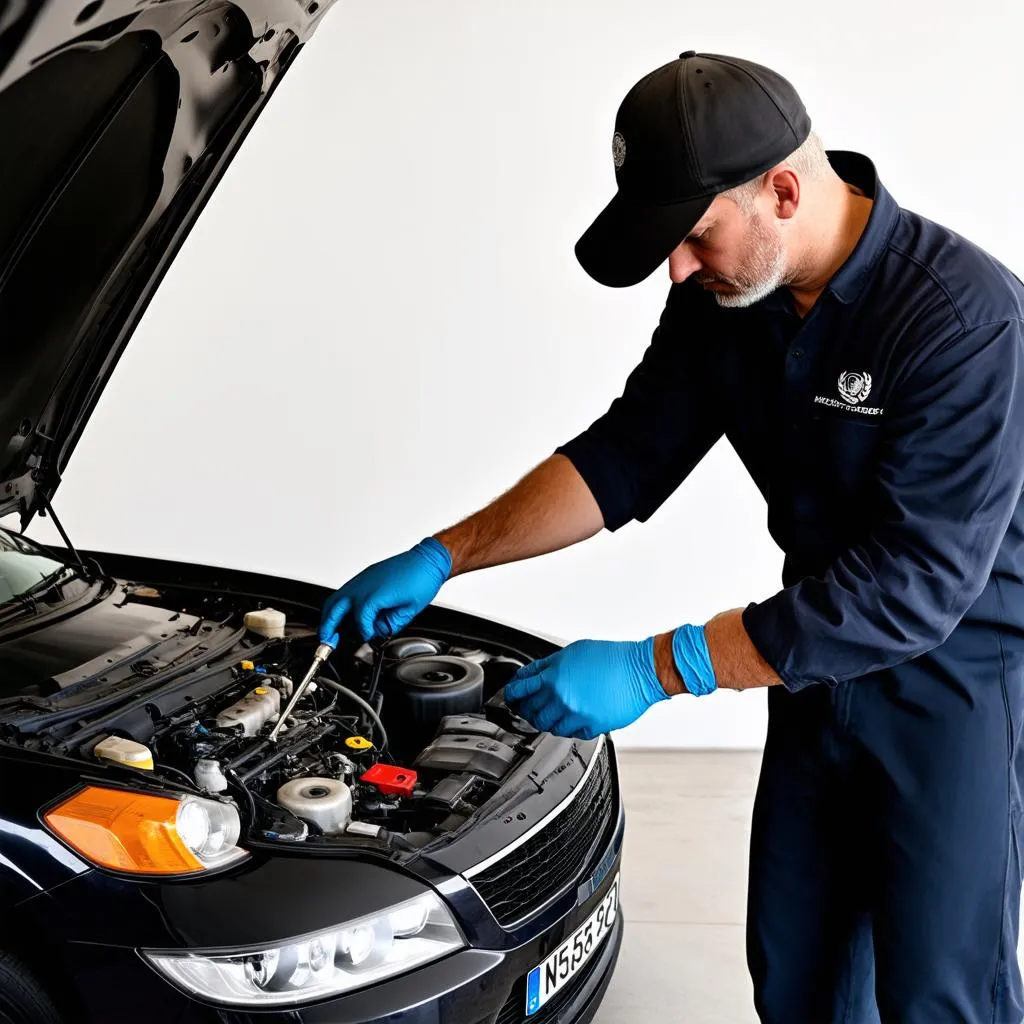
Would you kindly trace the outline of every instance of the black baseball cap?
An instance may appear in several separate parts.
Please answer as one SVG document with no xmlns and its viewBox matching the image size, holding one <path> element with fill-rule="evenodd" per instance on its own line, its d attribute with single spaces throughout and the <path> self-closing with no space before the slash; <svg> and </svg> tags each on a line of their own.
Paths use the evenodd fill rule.
<svg viewBox="0 0 1024 1024">
<path fill-rule="evenodd" d="M 688 51 L 642 78 L 624 97 L 616 117 L 612 148 L 618 192 L 576 244 L 575 252 L 581 265 L 597 282 L 617 288 L 636 284 L 650 275 L 685 238 L 721 192 L 750 181 L 785 159 L 807 139 L 812 125 L 798 93 L 784 77 L 764 67 L 738 58 Z"/>
</svg>

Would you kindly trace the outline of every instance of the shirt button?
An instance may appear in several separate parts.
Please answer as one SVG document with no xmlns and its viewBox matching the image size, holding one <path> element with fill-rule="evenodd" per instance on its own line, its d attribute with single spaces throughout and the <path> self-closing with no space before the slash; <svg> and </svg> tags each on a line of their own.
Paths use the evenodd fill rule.
<svg viewBox="0 0 1024 1024">
<path fill-rule="evenodd" d="M 801 358 L 803 354 L 801 349 L 794 349 L 791 354 L 792 359 L 797 359 Z"/>
</svg>

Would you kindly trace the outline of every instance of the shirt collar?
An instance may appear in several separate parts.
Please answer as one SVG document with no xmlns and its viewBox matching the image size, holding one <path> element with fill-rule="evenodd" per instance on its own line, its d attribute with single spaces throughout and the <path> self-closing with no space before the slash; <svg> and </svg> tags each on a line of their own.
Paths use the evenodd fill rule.
<svg viewBox="0 0 1024 1024">
<path fill-rule="evenodd" d="M 874 202 L 867 224 L 854 250 L 828 283 L 825 289 L 846 305 L 855 302 L 864 291 L 871 274 L 888 245 L 899 218 L 900 208 L 879 180 L 874 164 L 869 158 L 859 153 L 846 151 L 828 151 L 828 159 L 841 179 L 858 188 Z"/>
</svg>

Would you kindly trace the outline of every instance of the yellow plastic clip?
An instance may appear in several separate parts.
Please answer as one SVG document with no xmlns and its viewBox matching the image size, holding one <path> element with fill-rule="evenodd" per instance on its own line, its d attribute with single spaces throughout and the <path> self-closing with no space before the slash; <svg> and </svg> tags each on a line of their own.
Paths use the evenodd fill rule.
<svg viewBox="0 0 1024 1024">
<path fill-rule="evenodd" d="M 368 750 L 373 748 L 373 743 L 367 739 L 361 736 L 347 737 L 345 741 L 346 746 L 353 750 L 362 751 Z"/>
<path fill-rule="evenodd" d="M 248 660 L 242 660 L 240 663 L 240 668 L 245 671 L 252 671 L 256 668 L 253 662 Z"/>
</svg>

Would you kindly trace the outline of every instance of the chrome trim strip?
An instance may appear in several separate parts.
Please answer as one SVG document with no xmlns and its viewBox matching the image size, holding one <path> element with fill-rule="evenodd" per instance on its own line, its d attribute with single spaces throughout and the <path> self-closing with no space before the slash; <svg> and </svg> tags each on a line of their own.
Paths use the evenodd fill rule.
<svg viewBox="0 0 1024 1024">
<path fill-rule="evenodd" d="M 470 879 L 506 857 L 512 852 L 530 839 L 566 810 L 576 799 L 598 763 L 599 758 L 606 745 L 606 738 L 603 733 L 587 768 L 577 784 L 568 795 L 539 821 L 514 841 L 493 855 L 463 872 L 463 876 Z"/>
</svg>

